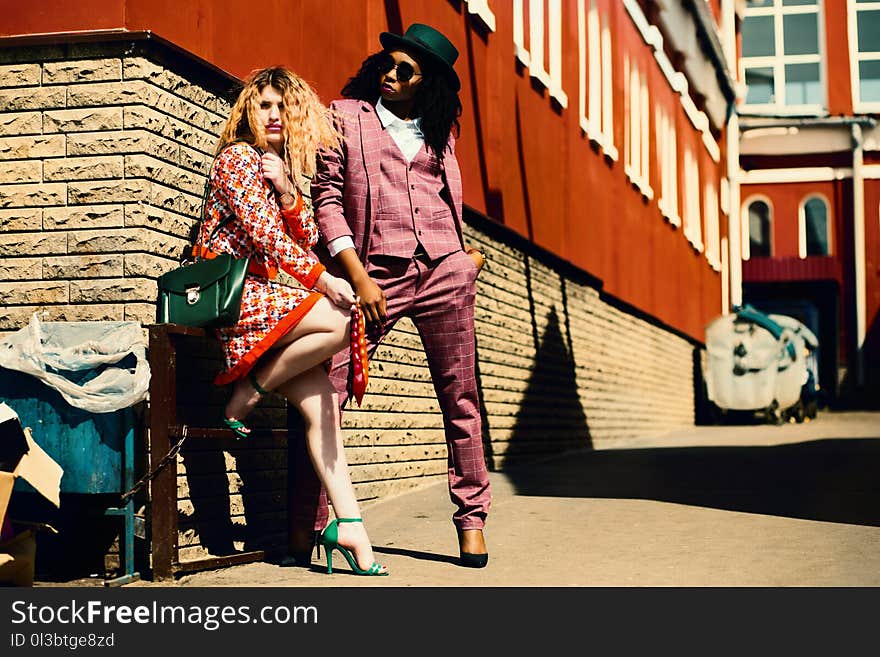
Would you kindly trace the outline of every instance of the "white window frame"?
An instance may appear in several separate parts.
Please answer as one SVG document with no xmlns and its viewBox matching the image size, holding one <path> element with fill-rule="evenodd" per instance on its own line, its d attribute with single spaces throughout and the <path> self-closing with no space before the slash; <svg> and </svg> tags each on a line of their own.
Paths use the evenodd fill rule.
<svg viewBox="0 0 880 657">
<path fill-rule="evenodd" d="M 799 256 L 802 260 L 808 257 L 823 257 L 821 256 L 808 256 L 807 251 L 806 224 L 806 213 L 805 209 L 807 202 L 814 199 L 818 199 L 824 203 L 826 210 L 826 238 L 828 249 L 827 257 L 833 254 L 831 205 L 827 197 L 823 194 L 817 192 L 813 192 L 802 198 L 799 204 L 798 213 Z"/>
<path fill-rule="evenodd" d="M 719 197 L 714 182 L 710 180 L 704 186 L 704 209 L 706 240 L 705 255 L 710 266 L 716 271 L 721 271 L 720 238 L 720 228 Z"/>
<path fill-rule="evenodd" d="M 880 1 L 864 3 L 860 3 L 855 0 L 848 0 L 848 40 L 850 47 L 851 83 L 853 105 L 855 113 L 880 113 L 880 102 L 865 102 L 861 101 L 860 86 L 859 63 L 863 61 L 880 61 L 880 49 L 866 53 L 860 53 L 858 46 L 858 34 L 857 15 L 858 11 L 880 11 Z"/>
<path fill-rule="evenodd" d="M 612 44 L 609 23 L 609 18 L 606 14 L 602 19 L 601 36 L 602 90 L 602 128 L 605 153 L 615 161 L 618 157 L 618 152 L 614 144 L 613 115 L 612 54 Z"/>
<path fill-rule="evenodd" d="M 601 147 L 607 157 L 613 160 L 618 159 L 618 153 L 613 141 L 613 117 L 605 115 L 612 110 L 611 99 L 611 62 L 605 60 L 603 53 L 604 46 L 601 16 L 595 0 L 578 0 L 579 95 L 579 126 L 590 141 Z M 610 54 L 610 33 L 607 47 Z"/>
<path fill-rule="evenodd" d="M 513 34 L 515 57 L 524 67 L 529 68 L 531 60 L 529 51 L 525 48 L 524 31 L 524 23 L 523 0 L 513 0 Z"/>
<path fill-rule="evenodd" d="M 496 21 L 494 13 L 489 6 L 488 0 L 465 0 L 465 4 L 467 8 L 468 13 L 475 16 L 493 33 L 496 29 Z"/>
<path fill-rule="evenodd" d="M 816 0 L 816 5 L 803 5 L 783 6 L 782 0 L 770 0 L 771 4 L 767 7 L 746 8 L 744 17 L 759 16 L 773 16 L 775 55 L 755 57 L 740 57 L 740 80 L 746 81 L 746 68 L 764 67 L 773 69 L 775 102 L 747 104 L 744 99 L 742 107 L 747 112 L 765 112 L 785 114 L 807 114 L 822 115 L 827 113 L 827 59 L 825 43 L 824 14 L 824 0 Z M 819 64 L 819 81 L 822 97 L 820 103 L 792 105 L 785 102 L 785 64 Z M 783 16 L 794 14 L 815 14 L 817 19 L 818 55 L 784 55 L 784 42 Z"/>
<path fill-rule="evenodd" d="M 728 314 L 730 310 L 730 276 L 729 253 L 729 243 L 727 237 L 722 237 L 720 241 L 720 252 L 721 264 L 720 271 L 721 293 L 721 314 L 724 315 Z"/>
<path fill-rule="evenodd" d="M 684 198 L 683 217 L 683 233 L 695 250 L 701 253 L 704 249 L 702 238 L 700 196 L 700 184 L 699 165 L 692 149 L 686 145 L 683 156 L 683 194 Z"/>
<path fill-rule="evenodd" d="M 664 218 L 673 226 L 678 227 L 682 224 L 678 209 L 677 140 L 676 130 L 667 110 L 658 104 L 655 113 L 655 129 L 658 155 L 660 163 L 660 197 L 658 201 L 658 206 Z"/>
<path fill-rule="evenodd" d="M 631 182 L 646 199 L 652 199 L 654 194 L 649 182 L 649 130 L 650 124 L 648 90 L 646 76 L 629 57 L 625 55 L 624 62 L 625 98 L 624 137 L 624 171 Z"/>
<path fill-rule="evenodd" d="M 523 0 L 513 0 L 514 25 L 513 30 L 515 56 L 528 70 L 530 75 L 548 90 L 552 99 L 564 109 L 568 106 L 568 98 L 562 86 L 562 0 L 547 0 L 549 55 L 549 71 L 545 68 L 544 55 L 544 40 L 545 0 L 530 0 L 529 5 L 529 49 L 525 47 L 524 38 L 525 34 Z"/>
<path fill-rule="evenodd" d="M 750 250 L 750 232 L 749 209 L 750 205 L 757 201 L 762 201 L 768 206 L 769 212 L 769 220 L 770 228 L 769 232 L 770 246 L 770 258 L 774 257 L 773 222 L 774 224 L 774 207 L 770 198 L 763 194 L 753 194 L 746 198 L 741 205 L 740 218 L 741 216 L 741 252 L 743 261 L 751 259 Z"/>
</svg>

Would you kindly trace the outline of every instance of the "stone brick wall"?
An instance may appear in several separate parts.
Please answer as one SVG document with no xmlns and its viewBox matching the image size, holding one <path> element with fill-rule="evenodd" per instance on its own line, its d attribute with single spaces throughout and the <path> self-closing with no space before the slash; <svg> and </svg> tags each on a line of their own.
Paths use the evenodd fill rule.
<svg viewBox="0 0 880 657">
<path fill-rule="evenodd" d="M 157 276 L 172 267 L 198 211 L 204 179 L 228 105 L 217 96 L 142 56 L 126 55 L 123 45 L 82 44 L 0 50 L 0 257 L 0 293 L 7 311 L 0 318 L 0 331 L 8 332 L 22 326 L 36 310 L 48 321 L 127 320 L 153 323 Z"/>
<path fill-rule="evenodd" d="M 205 175 L 229 105 L 215 72 L 206 85 L 191 64 L 183 71 L 175 62 L 183 56 L 125 42 L 0 48 L 0 296 L 3 300 L 0 333 L 19 329 L 36 310 L 48 320 L 130 320 L 148 324 L 155 322 L 156 277 L 174 267 L 198 213 Z M 477 345 L 487 461 L 493 470 L 571 449 L 613 446 L 618 439 L 694 423 L 694 345 L 603 297 L 595 283 L 490 223 L 472 218 L 467 224 L 467 241 L 485 248 L 489 260 L 478 282 Z M 365 406 L 347 411 L 344 424 L 347 453 L 359 498 L 370 501 L 446 478 L 446 451 L 441 418 L 417 333 L 411 322 L 403 321 L 375 354 Z M 252 450 L 205 444 L 191 446 L 178 460 L 181 559 L 220 553 L 216 545 L 269 547 L 284 544 L 286 468 L 284 445 L 262 445 Z M 206 344 L 185 388 L 183 414 L 216 426 L 226 393 L 209 385 L 218 353 Z M 284 426 L 283 400 L 273 398 L 254 416 L 258 425 Z M 263 537 L 240 539 L 249 522 L 247 491 Z M 220 524 L 224 538 L 209 545 L 203 536 L 217 537 Z"/>
<path fill-rule="evenodd" d="M 236 82 L 213 73 L 197 76 L 192 65 L 168 66 L 175 56 L 148 42 L 118 41 L 0 48 L 0 294 L 4 308 L 0 321 L 0 334 L 23 327 L 35 311 L 46 321 L 137 321 L 145 325 L 155 322 L 156 278 L 176 265 L 199 213 L 205 178 L 229 105 L 222 93 Z M 193 520 L 187 511 L 188 497 L 181 501 L 181 528 L 185 533 Z M 139 512 L 146 517 L 147 497 L 139 496 Z M 181 486 L 186 497 L 186 475 L 181 458 Z M 138 478 L 146 467 L 145 458 L 140 457 Z M 148 445 L 149 437 L 144 430 L 139 444 Z M 108 570 L 114 565 L 113 554 L 107 554 Z M 241 516 L 231 522 L 247 523 Z M 86 537 L 64 537 L 68 541 Z"/>
</svg>

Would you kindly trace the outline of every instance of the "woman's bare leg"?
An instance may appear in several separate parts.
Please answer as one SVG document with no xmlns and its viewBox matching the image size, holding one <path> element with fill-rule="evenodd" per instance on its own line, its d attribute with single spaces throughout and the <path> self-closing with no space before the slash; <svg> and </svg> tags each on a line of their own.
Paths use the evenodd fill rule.
<svg viewBox="0 0 880 657">
<path fill-rule="evenodd" d="M 258 383 L 264 390 L 273 390 L 286 381 L 320 364 L 345 347 L 349 339 L 350 311 L 338 307 L 324 297 L 319 299 L 297 325 L 275 343 L 272 351 L 267 354 L 263 362 L 256 366 L 253 372 Z M 237 381 L 225 409 L 226 418 L 243 420 L 259 401 L 261 395 L 247 379 Z"/>
<path fill-rule="evenodd" d="M 304 420 L 308 451 L 315 470 L 327 492 L 337 518 L 361 518 L 360 509 L 351 481 L 343 446 L 338 405 L 338 395 L 323 367 L 317 366 L 282 384 L 278 389 L 301 414 Z M 374 560 L 373 551 L 363 523 L 341 523 L 339 527 L 339 543 L 352 551 L 359 566 L 363 569 L 368 569 Z"/>
</svg>

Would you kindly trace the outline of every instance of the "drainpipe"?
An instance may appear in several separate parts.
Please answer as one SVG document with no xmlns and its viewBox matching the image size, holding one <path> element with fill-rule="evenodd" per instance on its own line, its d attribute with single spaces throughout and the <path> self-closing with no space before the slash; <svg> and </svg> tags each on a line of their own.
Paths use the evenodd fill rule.
<svg viewBox="0 0 880 657">
<path fill-rule="evenodd" d="M 739 176 L 740 168 L 739 155 L 740 127 L 734 99 L 729 100 L 726 134 L 727 171 L 729 190 L 728 227 L 729 302 L 731 306 L 742 306 L 742 271 L 740 187 Z M 729 79 L 736 80 L 737 76 L 736 65 L 736 0 L 722 0 L 721 10 L 722 14 L 721 41 Z"/>
<path fill-rule="evenodd" d="M 727 145 L 727 170 L 730 189 L 729 193 L 728 236 L 729 242 L 730 292 L 730 302 L 732 307 L 741 306 L 743 302 L 742 293 L 742 251 L 741 238 L 742 234 L 741 219 L 740 179 L 739 143 L 740 137 L 739 118 L 735 110 L 731 105 L 726 133 Z"/>
<path fill-rule="evenodd" d="M 863 154 L 864 150 L 862 128 L 859 123 L 854 123 L 851 127 L 853 146 L 853 223 L 855 292 L 856 326 L 856 337 L 855 368 L 856 380 L 859 387 L 864 386 L 864 364 L 863 349 L 866 332 L 866 291 L 865 234 L 864 186 Z"/>
</svg>

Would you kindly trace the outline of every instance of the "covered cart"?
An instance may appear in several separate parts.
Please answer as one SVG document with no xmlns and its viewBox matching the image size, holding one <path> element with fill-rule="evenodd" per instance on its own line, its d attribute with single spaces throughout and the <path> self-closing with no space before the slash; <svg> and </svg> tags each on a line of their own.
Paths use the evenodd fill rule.
<svg viewBox="0 0 880 657">
<path fill-rule="evenodd" d="M 764 414 L 768 421 L 779 423 L 790 417 L 802 420 L 804 407 L 802 399 L 804 387 L 808 382 L 807 340 L 818 346 L 815 336 L 803 325 L 793 318 L 767 315 L 750 306 L 746 305 L 711 322 L 706 328 L 707 362 L 706 382 L 708 398 L 722 411 L 746 411 Z"/>
</svg>

